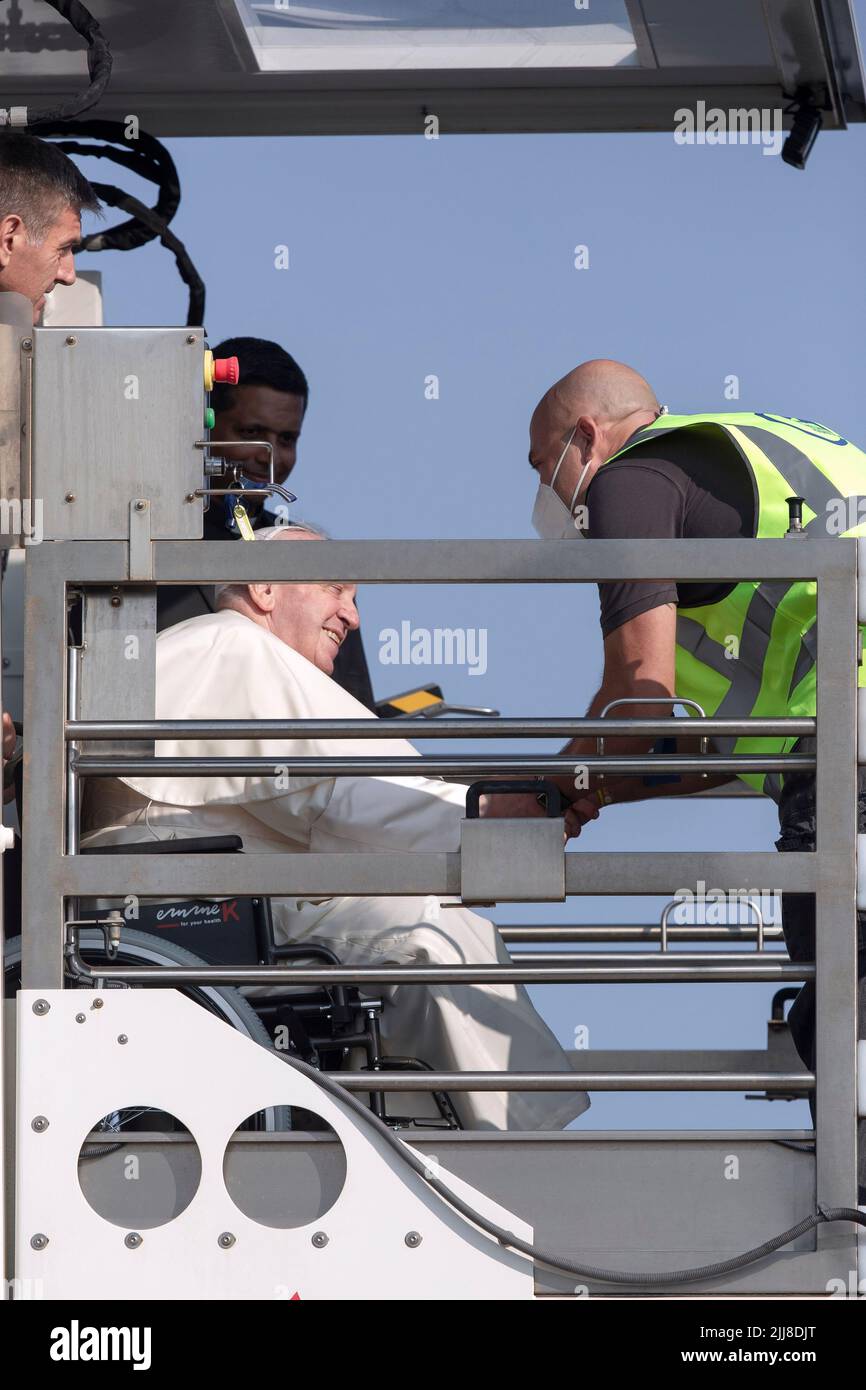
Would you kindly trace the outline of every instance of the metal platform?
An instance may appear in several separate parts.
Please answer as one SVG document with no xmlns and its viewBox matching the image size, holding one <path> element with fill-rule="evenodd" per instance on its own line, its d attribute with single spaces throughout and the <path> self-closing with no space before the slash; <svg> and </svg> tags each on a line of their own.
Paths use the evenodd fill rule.
<svg viewBox="0 0 866 1390">
<path fill-rule="evenodd" d="M 45 544 L 28 551 L 26 709 L 34 741 L 26 781 L 25 888 L 29 917 L 24 966 L 26 987 L 50 991 L 62 986 L 65 903 L 79 896 L 230 894 L 461 894 L 467 871 L 488 861 L 499 874 L 502 901 L 518 896 L 499 837 L 502 822 L 481 822 L 483 834 L 460 854 L 246 855 L 232 863 L 195 856 L 79 855 L 73 817 L 81 779 L 139 765 L 136 749 L 168 728 L 142 718 L 140 688 L 121 662 L 99 691 L 100 719 L 82 723 L 77 680 L 69 686 L 64 662 L 67 588 L 153 596 L 158 582 L 318 579 L 333 573 L 364 582 L 585 582 L 614 577 L 812 577 L 818 584 L 818 708 L 833 708 L 833 722 L 817 720 L 818 853 L 697 854 L 583 853 L 565 855 L 562 895 L 665 894 L 699 878 L 725 885 L 779 883 L 787 890 L 815 892 L 819 923 L 815 973 L 819 1012 L 816 1152 L 800 1151 L 805 1134 L 601 1134 L 405 1136 L 494 1201 L 535 1227 L 536 1244 L 628 1270 L 686 1268 L 725 1258 L 791 1226 L 821 1204 L 856 1205 L 855 975 L 856 825 L 856 667 L 850 658 L 857 624 L 857 543 L 816 539 L 800 546 L 783 540 L 649 543 L 604 541 L 589 548 L 534 542 L 325 542 L 309 547 L 264 547 L 157 541 L 151 547 L 153 585 L 130 580 L 131 545 L 118 541 Z M 758 1089 L 806 1095 L 816 1079 L 794 1063 L 788 1051 L 691 1057 L 695 1070 L 686 1072 L 683 1054 L 582 1054 L 572 1083 L 602 1089 Z M 726 978 L 805 978 L 812 966 L 791 966 L 777 951 L 739 952 L 726 964 L 712 953 L 645 952 L 595 961 L 575 950 L 566 964 L 528 962 L 496 967 L 497 977 L 537 981 L 633 978 Z M 853 1230 L 825 1225 L 793 1249 L 706 1287 L 714 1293 L 826 1294 L 830 1280 L 846 1280 L 858 1261 Z M 412 1075 L 343 1075 L 340 1082 L 353 1089 L 562 1087 L 562 1074 Z M 264 1201 L 292 1155 L 325 1165 L 319 1185 L 327 1188 L 327 1159 L 320 1138 L 241 1139 L 237 1163 L 262 1165 L 254 1182 Z M 351 977 L 357 981 L 487 979 L 491 967 L 291 970 L 298 983 Z M 160 1162 L 183 1165 L 183 1144 L 170 1143 Z M 544 1272 L 538 1290 L 563 1293 L 567 1284 Z M 236 969 L 198 973 L 199 978 L 255 978 Z M 376 771 L 375 759 L 355 759 L 351 770 Z M 637 773 L 654 755 L 621 760 Z M 736 1180 L 724 1176 L 731 1157 L 740 1163 Z M 56 798 L 36 798 L 45 785 L 56 787 Z M 513 758 L 502 756 L 498 769 L 513 772 Z M 166 986 L 181 975 L 164 969 Z M 106 985 L 115 971 L 99 968 Z"/>
</svg>

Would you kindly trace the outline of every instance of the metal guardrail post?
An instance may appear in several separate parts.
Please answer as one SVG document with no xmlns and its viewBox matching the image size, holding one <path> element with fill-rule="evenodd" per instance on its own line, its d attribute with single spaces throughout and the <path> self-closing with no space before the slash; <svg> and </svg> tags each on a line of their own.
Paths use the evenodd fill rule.
<svg viewBox="0 0 866 1390">
<path fill-rule="evenodd" d="M 857 904 L 857 810 L 858 804 L 857 751 L 857 546 L 839 539 L 839 565 L 826 575 L 819 575 L 817 587 L 817 627 L 820 635 L 817 665 L 817 708 L 818 714 L 816 790 L 817 828 L 816 871 L 816 1155 L 817 1203 L 855 1207 L 857 1196 L 856 1166 Z M 852 1269 L 856 1267 L 856 1236 L 830 1225 L 816 1230 L 817 1248 L 849 1250 Z M 813 543 L 809 541 L 796 548 L 801 552 Z"/>
</svg>

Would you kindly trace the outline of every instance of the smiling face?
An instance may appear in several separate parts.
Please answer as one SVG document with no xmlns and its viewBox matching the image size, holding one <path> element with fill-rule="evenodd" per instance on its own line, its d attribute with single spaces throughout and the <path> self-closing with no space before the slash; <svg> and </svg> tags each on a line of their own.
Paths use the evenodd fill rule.
<svg viewBox="0 0 866 1390">
<path fill-rule="evenodd" d="M 67 206 L 51 225 L 40 242 L 31 242 L 28 238 L 26 226 L 20 217 L 12 213 L 0 220 L 0 289 L 16 292 L 26 296 L 33 304 L 33 322 L 37 322 L 45 303 L 45 296 L 59 283 L 70 285 L 75 281 L 73 250 L 81 235 L 79 213 Z"/>
<path fill-rule="evenodd" d="M 274 478 L 277 483 L 284 483 L 295 466 L 298 440 L 301 432 L 305 407 L 304 398 L 260 384 L 241 385 L 232 391 L 229 407 L 217 412 L 213 434 L 215 439 L 237 441 L 237 446 L 221 447 L 220 451 L 232 463 L 243 462 L 243 474 L 253 481 L 263 483 L 268 480 L 268 452 L 246 441 L 263 440 L 272 445 L 274 452 Z"/>
<path fill-rule="evenodd" d="M 254 584 L 248 586 L 249 602 L 254 611 L 255 620 L 325 673 L 332 675 L 336 654 L 349 632 L 359 627 L 359 617 L 355 604 L 356 586 L 335 581 L 291 584 Z M 268 543 L 315 541 L 318 537 L 299 531 L 289 530 L 274 536 Z"/>
</svg>

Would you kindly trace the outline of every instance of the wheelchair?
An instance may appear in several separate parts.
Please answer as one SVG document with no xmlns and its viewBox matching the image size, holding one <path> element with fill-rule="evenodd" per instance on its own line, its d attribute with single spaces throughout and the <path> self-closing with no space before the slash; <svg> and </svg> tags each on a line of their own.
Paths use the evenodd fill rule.
<svg viewBox="0 0 866 1390">
<path fill-rule="evenodd" d="M 80 910 L 79 920 L 93 920 L 94 928 L 79 928 L 79 947 L 82 958 L 97 972 L 100 962 L 113 965 L 285 965 L 289 962 L 340 965 L 335 953 L 321 944 L 276 944 L 269 899 L 257 898 L 140 901 L 122 926 L 117 956 L 109 957 L 105 934 L 98 924 L 105 921 L 108 909 L 92 907 Z M 380 1019 L 385 1003 L 382 999 L 362 997 L 357 987 L 338 985 L 310 989 L 288 986 L 249 996 L 233 986 L 181 985 L 182 992 L 261 1045 L 293 1055 L 326 1073 L 346 1069 L 358 1049 L 364 1054 L 363 1071 L 431 1071 L 429 1065 L 417 1058 L 385 1056 L 382 1051 Z M 243 853 L 241 836 L 228 835 L 83 848 L 81 854 Z M 394 1128 L 462 1128 L 447 1094 L 432 1092 L 437 1114 L 423 1119 L 388 1112 L 385 1092 L 370 1091 L 370 1110 Z M 5 990 L 8 998 L 20 987 L 21 936 L 8 940 L 5 953 Z M 253 1128 L 280 1129 L 296 1127 L 289 1116 L 279 1110 L 265 1113 Z M 146 1127 L 147 1121 L 137 1116 L 137 1128 Z"/>
<path fill-rule="evenodd" d="M 282 986 L 249 996 L 232 990 L 254 1014 L 268 1046 L 295 1056 L 322 1071 L 333 1072 L 347 1068 L 356 1049 L 364 1053 L 363 1069 L 369 1072 L 431 1070 L 430 1065 L 414 1057 L 386 1056 L 382 1050 L 380 1019 L 386 1004 L 382 999 L 364 997 L 354 986 L 338 985 L 313 988 Z M 223 899 L 201 899 L 139 903 L 134 931 L 186 950 L 208 965 L 285 965 L 292 962 L 340 966 L 339 956 L 322 944 L 276 944 L 270 902 L 266 897 Z M 93 853 L 243 853 L 242 837 L 231 835 L 98 848 Z M 412 1127 L 457 1129 L 461 1127 L 448 1095 L 432 1092 L 438 1115 L 424 1120 L 388 1112 L 385 1092 L 371 1091 L 369 1103 L 373 1113 L 395 1128 Z"/>
<path fill-rule="evenodd" d="M 249 997 L 233 986 L 181 985 L 182 992 L 261 1045 L 288 1053 L 327 1073 L 346 1069 L 359 1049 L 364 1055 L 363 1071 L 433 1071 L 429 1064 L 415 1057 L 385 1056 L 382 1051 L 381 1018 L 385 1000 L 363 997 L 356 987 L 339 985 L 310 989 L 286 987 Z M 341 960 L 325 945 L 279 945 L 275 942 L 270 901 L 264 898 L 140 902 L 131 921 L 123 924 L 118 952 L 110 958 L 111 965 L 285 965 L 291 961 L 339 966 Z M 243 853 L 242 837 L 230 835 L 83 848 L 82 854 Z M 388 1112 L 386 1092 L 370 1091 L 369 1104 L 374 1114 L 394 1128 L 462 1128 L 448 1094 L 430 1092 L 437 1114 L 422 1119 Z M 5 856 L 6 918 L 20 926 L 20 840 Z M 107 938 L 100 926 L 79 929 L 80 956 L 92 969 L 109 962 Z M 21 935 L 6 941 L 4 992 L 14 998 L 21 981 Z M 429 702 L 420 712 L 431 719 L 447 712 L 496 715 L 499 711 L 447 705 L 437 685 L 423 690 Z M 4 785 L 14 787 L 20 822 L 23 802 L 22 743 L 4 768 Z M 412 691 L 412 710 L 403 709 L 401 696 L 378 704 L 377 713 L 384 718 L 404 718 L 417 710 L 419 691 Z M 292 1128 L 291 1117 L 278 1110 L 266 1113 L 252 1128 Z M 80 911 L 81 920 L 104 921 L 108 909 L 91 908 Z M 148 1118 L 138 1115 L 128 1122 L 138 1128 L 147 1127 Z M 23 739 L 23 728 L 16 722 L 16 734 Z M 77 987 L 86 987 L 86 981 L 70 980 Z"/>
</svg>

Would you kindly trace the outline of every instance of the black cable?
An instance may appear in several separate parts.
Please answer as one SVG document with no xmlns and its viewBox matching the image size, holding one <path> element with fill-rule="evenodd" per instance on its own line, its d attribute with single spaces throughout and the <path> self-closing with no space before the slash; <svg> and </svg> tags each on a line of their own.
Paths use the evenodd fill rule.
<svg viewBox="0 0 866 1390">
<path fill-rule="evenodd" d="M 183 243 L 170 231 L 168 225 L 179 207 L 181 196 L 176 166 L 167 149 L 153 137 L 140 130 L 133 144 L 127 139 L 124 123 L 117 121 L 92 120 L 84 122 L 54 122 L 45 124 L 42 134 L 56 138 L 57 147 L 69 156 L 106 158 L 158 186 L 157 200 L 152 208 L 112 185 L 93 182 L 94 190 L 104 203 L 131 213 L 132 218 L 111 228 L 92 233 L 81 239 L 76 251 L 133 250 L 156 238 L 174 254 L 180 276 L 189 289 L 187 325 L 198 326 L 204 322 L 205 286 Z M 78 137 L 109 142 L 117 146 L 80 144 Z"/>
<path fill-rule="evenodd" d="M 80 1151 L 79 1156 L 79 1162 L 106 1156 L 114 1153 L 127 1146 L 122 1142 L 83 1146 Z"/>
<path fill-rule="evenodd" d="M 93 183 L 93 189 L 104 202 L 132 213 L 159 238 L 160 242 L 174 254 L 179 274 L 190 290 L 187 320 L 187 326 L 200 326 L 204 319 L 205 287 L 183 243 L 169 230 L 166 222 L 137 199 L 109 185 Z"/>
<path fill-rule="evenodd" d="M 59 106 L 28 114 L 27 129 L 38 131 L 40 137 L 72 135 L 117 142 L 125 148 L 117 150 L 79 145 L 75 139 L 57 141 L 64 153 L 108 158 L 160 186 L 158 200 L 148 217 L 142 216 L 143 204 L 109 185 L 93 185 L 103 201 L 133 213 L 133 218 L 107 231 L 93 233 L 83 238 L 77 250 L 133 249 L 157 237 L 175 256 L 180 275 L 190 290 L 187 325 L 201 325 L 204 315 L 204 285 L 183 244 L 167 230 L 181 199 L 175 166 L 167 150 L 151 136 L 139 131 L 134 148 L 129 146 L 122 123 L 105 121 L 73 123 L 71 119 L 96 106 L 107 88 L 112 69 L 111 49 L 97 21 L 79 0 L 45 0 L 78 32 L 88 45 L 87 57 L 90 85 L 82 94 Z"/>
<path fill-rule="evenodd" d="M 181 196 L 176 166 L 169 152 L 159 140 L 140 129 L 134 139 L 127 135 L 126 125 L 122 121 L 102 120 L 74 122 L 60 121 L 47 123 L 40 133 L 43 137 L 56 139 L 57 147 L 70 156 L 105 158 L 124 167 L 134 174 L 157 185 L 159 190 L 152 212 L 167 223 L 171 221 L 179 207 Z M 77 251 L 132 250 L 152 240 L 158 234 L 135 217 L 114 227 L 89 234 L 80 241 Z M 106 142 L 100 145 L 83 145 L 78 143 L 81 138 Z"/>
<path fill-rule="evenodd" d="M 63 18 L 67 20 L 88 44 L 87 60 L 90 84 L 84 92 L 59 106 L 28 114 L 28 129 L 38 128 L 46 122 L 70 119 L 95 106 L 103 95 L 110 79 L 113 61 L 109 45 L 97 21 L 79 0 L 44 0 Z"/>
<path fill-rule="evenodd" d="M 439 1180 L 431 1175 L 423 1159 L 416 1155 L 369 1109 L 330 1077 L 296 1058 L 279 1051 L 275 1056 L 326 1090 L 337 1102 L 350 1110 L 375 1130 L 403 1160 L 449 1205 L 468 1221 L 494 1238 L 498 1243 L 556 1271 L 594 1281 L 638 1286 L 661 1287 L 711 1279 L 743 1268 L 765 1257 L 825 1222 L 849 1221 L 866 1227 L 866 1215 L 855 1208 L 819 1208 L 817 1214 L 809 1216 L 787 1231 L 742 1254 L 724 1261 L 688 1270 L 656 1272 L 634 1272 L 616 1271 L 581 1263 L 535 1246 L 480 1214 Z"/>
</svg>

